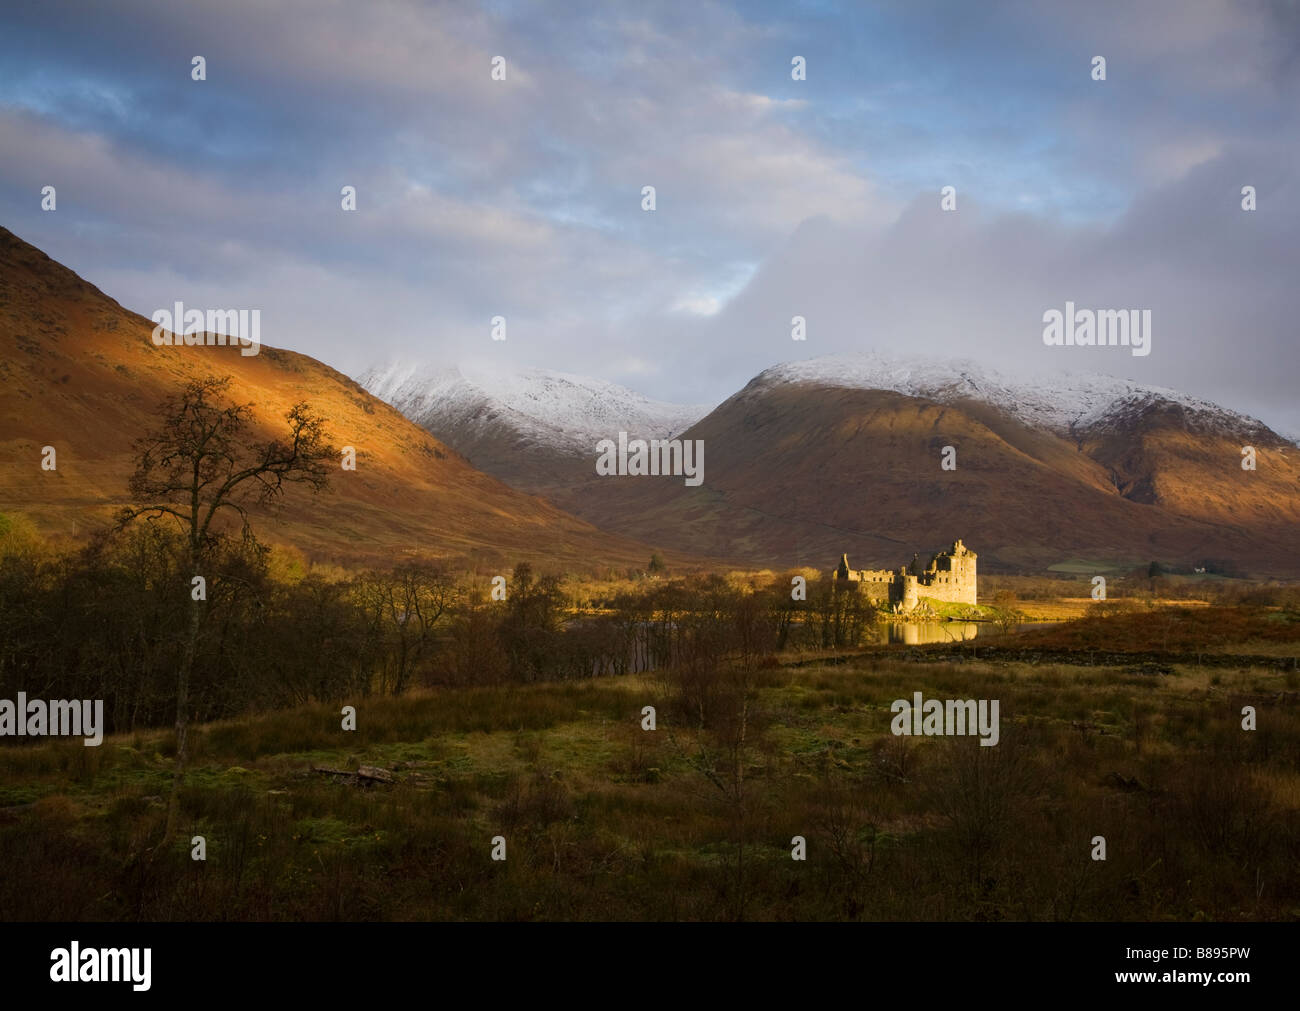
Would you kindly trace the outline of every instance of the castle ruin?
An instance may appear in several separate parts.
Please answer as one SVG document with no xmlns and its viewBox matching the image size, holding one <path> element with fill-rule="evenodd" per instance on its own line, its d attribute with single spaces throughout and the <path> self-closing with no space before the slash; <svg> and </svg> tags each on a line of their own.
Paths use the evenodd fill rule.
<svg viewBox="0 0 1300 1011">
<path fill-rule="evenodd" d="M 940 601 L 976 605 L 976 553 L 965 547 L 959 538 L 951 547 L 932 556 L 927 566 L 922 568 L 916 555 L 910 565 L 893 570 L 854 570 L 850 568 L 846 554 L 842 555 L 838 566 L 833 573 L 833 579 L 859 583 L 870 600 L 891 604 L 896 613 L 910 612 L 918 606 L 922 597 L 929 597 Z"/>
</svg>

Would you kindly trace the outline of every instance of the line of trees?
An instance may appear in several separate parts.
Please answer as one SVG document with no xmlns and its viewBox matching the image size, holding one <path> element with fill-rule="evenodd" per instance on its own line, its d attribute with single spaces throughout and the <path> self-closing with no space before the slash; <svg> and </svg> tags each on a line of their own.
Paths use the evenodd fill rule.
<svg viewBox="0 0 1300 1011">
<path fill-rule="evenodd" d="M 0 694 L 104 699 L 108 733 L 175 723 L 177 735 L 177 780 L 183 771 L 188 723 L 311 701 L 354 699 L 373 693 L 399 694 L 416 685 L 581 678 L 666 668 L 681 670 L 683 695 L 698 712 L 708 684 L 725 664 L 755 665 L 776 649 L 854 647 L 874 635 L 874 608 L 857 587 L 779 579 L 767 586 L 738 587 L 717 576 L 655 581 L 642 590 L 621 593 L 599 614 L 577 614 L 559 577 L 517 564 L 502 599 L 494 599 L 486 577 L 455 571 L 436 561 L 411 561 L 342 578 L 289 575 L 257 539 L 249 521 L 251 507 L 274 507 L 291 484 L 325 491 L 337 452 L 327 439 L 322 418 L 301 402 L 286 412 L 284 436 L 255 439 L 251 405 L 231 402 L 229 377 L 192 380 L 159 407 L 157 428 L 137 441 L 137 465 L 128 487 L 135 505 L 122 511 L 115 526 L 78 552 L 52 554 L 20 519 L 0 516 Z"/>
<path fill-rule="evenodd" d="M 675 667 L 703 682 L 725 661 L 755 665 L 777 650 L 855 647 L 875 635 L 873 606 L 856 592 L 813 582 L 805 600 L 792 600 L 787 584 L 738 588 L 717 575 L 650 583 L 642 590 L 620 593 L 601 614 L 576 612 L 561 579 L 519 563 L 506 583 L 505 600 L 492 600 L 490 577 L 452 571 L 436 561 L 413 561 L 340 579 L 286 574 L 269 549 L 251 540 L 227 538 L 205 552 L 203 620 L 195 629 L 191 544 L 182 532 L 157 523 L 140 523 L 109 533 L 75 553 L 59 555 L 35 548 L 33 538 L 0 539 L 0 697 L 103 698 L 109 733 L 166 725 L 179 716 L 178 671 L 187 669 L 185 717 L 202 721 L 311 701 L 356 699 L 373 693 L 400 694 L 416 686 L 521 682 L 616 675 Z"/>
</svg>

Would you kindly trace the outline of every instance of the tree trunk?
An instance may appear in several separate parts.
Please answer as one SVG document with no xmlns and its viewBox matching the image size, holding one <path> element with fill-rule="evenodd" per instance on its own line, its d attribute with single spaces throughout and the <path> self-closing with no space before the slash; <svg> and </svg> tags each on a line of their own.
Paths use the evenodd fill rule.
<svg viewBox="0 0 1300 1011">
<path fill-rule="evenodd" d="M 178 816 L 179 792 L 183 784 L 185 767 L 188 755 L 189 688 L 206 601 L 191 601 L 190 620 L 177 680 L 176 749 L 172 783 L 163 843 L 170 840 L 175 830 Z"/>
</svg>

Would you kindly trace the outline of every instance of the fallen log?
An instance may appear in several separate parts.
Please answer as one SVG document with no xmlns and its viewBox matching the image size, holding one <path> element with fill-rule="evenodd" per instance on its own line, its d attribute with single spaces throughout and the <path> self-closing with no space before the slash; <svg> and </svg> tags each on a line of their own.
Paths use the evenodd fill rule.
<svg viewBox="0 0 1300 1011">
<path fill-rule="evenodd" d="M 353 785 L 375 783 L 373 782 L 391 783 L 395 782 L 395 776 L 390 772 L 382 768 L 368 765 L 362 765 L 356 770 L 347 770 L 313 766 L 312 771 L 319 774 L 337 776 L 349 780 Z"/>
</svg>

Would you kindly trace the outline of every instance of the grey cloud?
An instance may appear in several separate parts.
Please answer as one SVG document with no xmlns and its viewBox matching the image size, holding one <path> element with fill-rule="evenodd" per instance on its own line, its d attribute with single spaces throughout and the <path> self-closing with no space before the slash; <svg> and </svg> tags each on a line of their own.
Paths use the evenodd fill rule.
<svg viewBox="0 0 1300 1011">
<path fill-rule="evenodd" d="M 720 400 L 762 367 L 793 356 L 870 347 L 962 354 L 995 363 L 1095 367 L 1216 397 L 1299 428 L 1287 377 L 1295 372 L 1290 296 L 1296 214 L 1296 20 L 1283 5 L 1200 3 L 1045 5 L 1024 0 L 973 7 L 907 2 L 833 14 L 700 3 L 517 9 L 399 3 L 132 3 L 107 10 L 52 2 L 14 17 L 0 117 L 0 207 L 9 225 L 141 312 L 179 297 L 261 305 L 283 343 L 353 372 L 393 354 L 433 360 L 489 355 L 622 381 L 664 400 Z M 1040 345 L 1041 312 L 1068 299 L 1156 309 L 1156 352 L 1149 358 L 1062 359 Z M 816 59 L 807 89 L 788 82 L 788 55 L 795 44 Z M 36 210 L 36 192 L 46 180 L 61 184 L 58 217 Z M 512 321 L 508 346 L 487 345 L 487 319 L 500 312 Z M 1012 213 L 979 191 L 989 179 L 1035 214 Z M 937 187 L 952 178 L 961 183 L 957 214 L 939 213 Z M 1111 58 L 1110 79 L 1097 90 L 1085 76 L 1093 51 Z M 1245 182 L 1260 187 L 1260 211 L 1240 212 L 1238 191 Z M 487 60 L 499 52 L 510 61 L 507 84 L 490 81 Z M 209 56 L 209 82 L 188 81 L 189 55 Z M 358 186 L 361 211 L 337 209 L 340 185 Z M 808 344 L 789 341 L 789 317 L 808 316 Z M 658 187 L 659 211 L 640 212 L 640 186 Z M 71 28 L 54 38 L 42 30 L 62 16 Z"/>
</svg>

